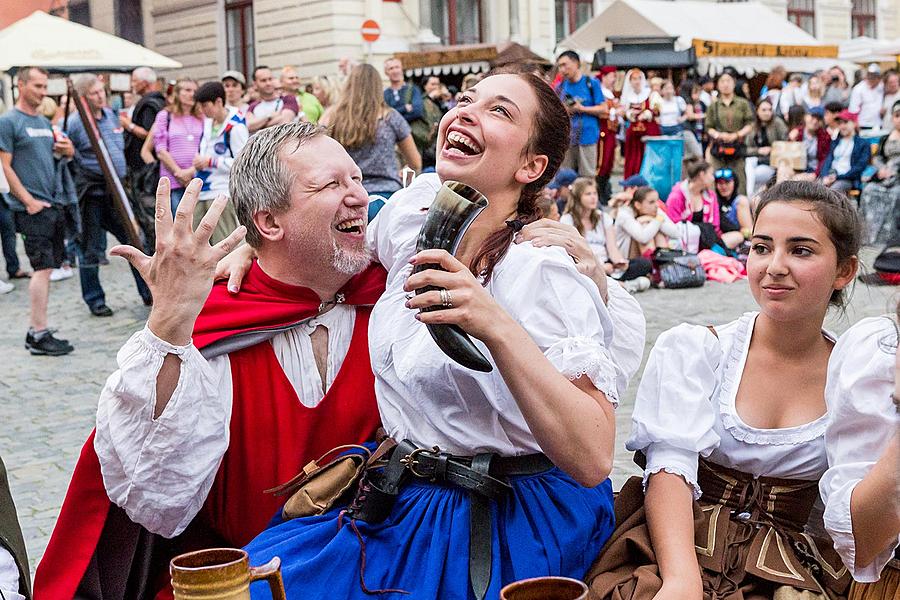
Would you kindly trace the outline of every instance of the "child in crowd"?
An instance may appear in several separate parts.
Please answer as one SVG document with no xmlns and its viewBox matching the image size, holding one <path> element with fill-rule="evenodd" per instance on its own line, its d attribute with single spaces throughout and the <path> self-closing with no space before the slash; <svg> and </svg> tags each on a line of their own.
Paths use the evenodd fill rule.
<svg viewBox="0 0 900 600">
<path fill-rule="evenodd" d="M 598 208 L 599 197 L 595 181 L 588 178 L 578 178 L 572 185 L 568 203 L 560 222 L 574 226 L 590 245 L 599 264 L 603 265 L 606 273 L 614 278 L 624 282 L 633 282 L 625 287 L 632 292 L 642 291 L 649 288 L 650 282 L 648 276 L 652 268 L 649 260 L 640 258 L 629 261 L 619 250 L 615 228 L 611 217 Z"/>
<path fill-rule="evenodd" d="M 617 244 L 622 255 L 631 259 L 642 257 L 650 259 L 657 248 L 669 248 L 680 239 L 681 232 L 667 215 L 657 192 L 652 187 L 640 187 L 635 190 L 631 199 L 619 209 L 615 222 Z"/>
<path fill-rule="evenodd" d="M 844 306 L 843 290 L 856 278 L 861 222 L 847 197 L 810 182 L 788 181 L 770 188 L 760 199 L 747 269 L 751 292 L 760 309 L 727 324 L 714 327 L 683 324 L 662 334 L 653 347 L 638 391 L 627 449 L 640 453 L 644 475 L 625 484 L 616 501 L 617 528 L 587 576 L 593 598 L 635 600 L 682 598 L 816 598 L 825 589 L 829 598 L 843 598 L 851 581 L 828 539 L 816 538 L 804 529 L 818 495 L 817 483 L 828 467 L 824 435 L 830 419 L 825 404 L 826 374 L 835 339 L 821 328 L 829 306 Z"/>
<path fill-rule="evenodd" d="M 690 223 L 696 225 L 700 230 L 701 249 L 711 249 L 722 235 L 720 224 L 720 210 L 716 196 L 712 189 L 714 181 L 712 167 L 706 161 L 699 159 L 685 159 L 684 164 L 685 179 L 677 183 L 672 189 L 666 201 L 666 212 L 674 223 Z"/>
</svg>

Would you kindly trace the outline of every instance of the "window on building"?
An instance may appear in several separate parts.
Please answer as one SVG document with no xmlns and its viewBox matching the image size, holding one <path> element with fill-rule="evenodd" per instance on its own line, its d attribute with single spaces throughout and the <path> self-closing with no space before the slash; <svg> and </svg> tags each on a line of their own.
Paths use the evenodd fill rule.
<svg viewBox="0 0 900 600">
<path fill-rule="evenodd" d="M 116 34 L 120 37 L 135 43 L 143 45 L 144 41 L 142 0 L 115 0 L 116 29 Z"/>
<path fill-rule="evenodd" d="M 851 37 L 863 37 L 861 36 L 876 38 L 876 0 L 852 0 L 851 13 Z"/>
<path fill-rule="evenodd" d="M 811 35 L 815 36 L 815 0 L 788 0 L 787 9 L 787 19 Z"/>
<path fill-rule="evenodd" d="M 481 0 L 431 0 L 432 31 L 446 45 L 474 44 L 482 42 Z"/>
<path fill-rule="evenodd" d="M 593 17 L 593 0 L 555 0 L 556 30 L 557 41 L 561 40 L 576 30 Z"/>
<path fill-rule="evenodd" d="M 249 77 L 255 67 L 255 45 L 252 0 L 226 0 L 225 4 L 227 57 L 227 65 L 229 70 L 237 70 Z"/>
</svg>

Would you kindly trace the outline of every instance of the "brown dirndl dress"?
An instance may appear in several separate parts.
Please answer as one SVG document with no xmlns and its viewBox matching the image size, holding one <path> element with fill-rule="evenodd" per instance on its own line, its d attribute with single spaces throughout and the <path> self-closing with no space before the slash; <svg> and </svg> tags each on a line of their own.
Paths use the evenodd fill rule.
<svg viewBox="0 0 900 600">
<path fill-rule="evenodd" d="M 703 583 L 704 600 L 739 600 L 758 595 L 777 600 L 825 598 L 839 600 L 845 599 L 852 578 L 829 540 L 813 537 L 803 531 L 818 493 L 817 482 L 753 476 L 700 459 L 698 476 L 702 497 L 694 503 L 695 545 Z M 633 477 L 624 485 L 615 502 L 616 530 L 586 576 L 590 589 L 589 598 L 616 600 L 651 600 L 661 588 L 662 582 L 646 522 L 641 478 Z"/>
</svg>

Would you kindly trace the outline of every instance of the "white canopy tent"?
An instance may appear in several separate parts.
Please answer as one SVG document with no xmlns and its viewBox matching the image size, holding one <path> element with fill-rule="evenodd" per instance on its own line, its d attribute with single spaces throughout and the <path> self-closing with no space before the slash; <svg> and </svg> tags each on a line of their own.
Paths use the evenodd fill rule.
<svg viewBox="0 0 900 600">
<path fill-rule="evenodd" d="M 181 64 L 139 45 L 109 34 L 37 10 L 29 16 L 14 23 L 0 32 L 0 71 L 8 71 L 25 66 L 38 66 L 54 71 L 68 72 L 91 71 L 126 71 L 141 66 L 164 69 L 181 68 Z"/>
<path fill-rule="evenodd" d="M 896 62 L 900 53 L 900 38 L 892 41 L 875 39 L 867 37 L 858 37 L 842 42 L 839 47 L 839 55 L 841 59 L 861 64 L 872 62 Z"/>
<path fill-rule="evenodd" d="M 818 40 L 759 2 L 715 3 L 697 0 L 681 0 L 674 2 L 663 0 L 615 0 L 610 2 L 593 18 L 559 43 L 558 50 L 568 49 L 577 51 L 586 58 L 606 45 L 609 37 L 622 37 L 668 36 L 677 38 L 674 49 L 683 50 L 694 46 L 700 41 L 709 41 L 736 46 L 746 46 L 727 56 L 698 56 L 698 72 L 714 75 L 729 65 L 746 75 L 751 76 L 757 72 L 766 72 L 778 64 L 790 71 L 810 72 L 839 64 L 846 70 L 852 71 L 853 65 L 831 57 L 810 57 L 797 54 L 827 54 L 827 48 Z M 776 47 L 791 46 L 781 55 L 755 55 L 751 46 L 768 46 L 778 54 Z M 796 51 L 802 47 L 820 47 L 809 52 Z"/>
</svg>

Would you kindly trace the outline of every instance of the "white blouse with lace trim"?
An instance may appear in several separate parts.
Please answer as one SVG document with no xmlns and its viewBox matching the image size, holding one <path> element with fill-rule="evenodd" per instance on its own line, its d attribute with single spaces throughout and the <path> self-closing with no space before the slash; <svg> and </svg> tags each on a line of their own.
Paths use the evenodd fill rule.
<svg viewBox="0 0 900 600">
<path fill-rule="evenodd" d="M 879 554 L 871 564 L 859 568 L 855 566 L 856 552 L 850 508 L 851 495 L 856 486 L 868 473 L 900 429 L 900 421 L 891 396 L 894 390 L 894 375 L 897 346 L 897 327 L 892 319 L 884 317 L 863 319 L 845 332 L 833 350 L 829 363 L 826 400 L 831 418 L 826 429 L 825 438 L 829 467 L 819 484 L 821 495 L 825 504 L 824 523 L 835 544 L 835 548 L 856 581 L 864 582 L 877 581 L 884 566 L 892 557 L 900 542 L 900 538 Z"/>
<path fill-rule="evenodd" d="M 389 272 L 386 291 L 373 310 L 369 332 L 371 360 L 376 377 L 376 393 L 384 427 L 396 439 L 406 438 L 428 447 L 436 444 L 448 452 L 467 454 L 490 452 L 510 456 L 541 452 L 498 368 L 487 374 L 467 369 L 448 358 L 436 345 L 424 324 L 415 319 L 416 312 L 405 307 L 406 295 L 402 286 L 412 271 L 408 261 L 414 254 L 416 236 L 440 183 L 436 175 L 418 177 L 410 187 L 395 194 L 372 223 L 367 234 L 378 259 Z M 535 248 L 529 243 L 513 244 L 502 261 L 496 267 L 486 290 L 528 333 L 552 364 L 570 380 L 585 375 L 612 403 L 617 403 L 619 370 L 610 353 L 613 323 L 593 281 L 578 273 L 571 258 L 560 248 Z M 479 340 L 472 341 L 490 360 L 490 354 Z"/>
<path fill-rule="evenodd" d="M 743 372 L 757 313 L 747 313 L 739 319 L 716 329 L 718 339 L 707 327 L 683 324 L 661 334 L 650 354 L 638 391 L 632 419 L 632 433 L 626 444 L 628 450 L 645 452 L 647 460 L 644 476 L 645 487 L 649 475 L 662 470 L 682 476 L 693 489 L 695 499 L 702 495 L 697 481 L 698 459 L 702 456 L 717 464 L 754 475 L 807 480 L 818 479 L 826 469 L 824 438 L 827 415 L 803 425 L 779 429 L 759 429 L 746 424 L 735 409 L 735 398 Z M 787 392 L 784 401 L 791 400 Z"/>
</svg>

